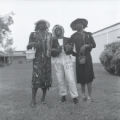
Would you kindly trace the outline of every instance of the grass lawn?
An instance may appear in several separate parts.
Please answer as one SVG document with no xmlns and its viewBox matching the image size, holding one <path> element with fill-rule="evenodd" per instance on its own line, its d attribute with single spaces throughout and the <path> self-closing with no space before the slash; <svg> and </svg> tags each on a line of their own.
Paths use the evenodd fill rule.
<svg viewBox="0 0 120 120">
<path fill-rule="evenodd" d="M 100 64 L 96 64 L 95 63 L 94 68 L 96 79 L 94 80 L 93 87 L 93 94 L 94 102 L 90 103 L 89 103 L 82 101 L 81 96 L 80 85 L 76 86 L 78 87 L 79 97 L 79 104 L 75 105 L 72 102 L 72 101 L 69 94 L 67 97 L 67 102 L 61 104 L 59 101 L 59 97 L 58 92 L 57 85 L 56 81 L 53 81 L 53 87 L 48 91 L 47 98 L 46 97 L 47 104 L 44 105 L 40 103 L 41 93 L 39 89 L 37 96 L 37 107 L 33 108 L 30 107 L 31 97 L 31 84 L 32 68 L 32 64 L 13 64 L 9 66 L 1 67 L 0 68 L 0 120 L 120 120 L 120 78 L 115 76 L 113 76 L 106 72 Z"/>
</svg>

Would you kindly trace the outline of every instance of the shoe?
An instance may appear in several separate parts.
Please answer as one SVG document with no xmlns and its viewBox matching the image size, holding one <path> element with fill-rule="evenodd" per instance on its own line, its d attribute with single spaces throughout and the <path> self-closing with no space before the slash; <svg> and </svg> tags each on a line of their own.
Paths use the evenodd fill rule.
<svg viewBox="0 0 120 120">
<path fill-rule="evenodd" d="M 36 107 L 36 102 L 33 102 L 33 100 L 30 104 L 30 105 L 32 108 Z"/>
<path fill-rule="evenodd" d="M 47 104 L 46 101 L 41 101 L 42 104 Z"/>
<path fill-rule="evenodd" d="M 91 97 L 87 97 L 87 101 L 92 102 L 94 102 L 92 98 Z"/>
<path fill-rule="evenodd" d="M 77 97 L 75 98 L 73 98 L 73 103 L 76 104 L 79 102 Z"/>
<path fill-rule="evenodd" d="M 82 97 L 83 101 L 87 101 L 87 97 L 85 96 Z"/>
<path fill-rule="evenodd" d="M 61 98 L 61 102 L 65 102 L 66 100 L 66 96 L 62 96 Z"/>
<path fill-rule="evenodd" d="M 41 98 L 41 102 L 42 104 L 46 104 L 46 102 L 44 98 Z"/>
</svg>

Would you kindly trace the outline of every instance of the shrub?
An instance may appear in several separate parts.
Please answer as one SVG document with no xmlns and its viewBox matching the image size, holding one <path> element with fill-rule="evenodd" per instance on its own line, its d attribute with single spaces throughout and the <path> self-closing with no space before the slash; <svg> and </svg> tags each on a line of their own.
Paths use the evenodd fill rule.
<svg viewBox="0 0 120 120">
<path fill-rule="evenodd" d="M 101 53 L 100 58 L 101 63 L 104 67 L 106 71 L 107 70 L 109 73 L 113 74 L 118 75 L 120 76 L 120 42 L 118 41 L 116 42 L 115 42 L 105 45 L 104 51 Z"/>
</svg>

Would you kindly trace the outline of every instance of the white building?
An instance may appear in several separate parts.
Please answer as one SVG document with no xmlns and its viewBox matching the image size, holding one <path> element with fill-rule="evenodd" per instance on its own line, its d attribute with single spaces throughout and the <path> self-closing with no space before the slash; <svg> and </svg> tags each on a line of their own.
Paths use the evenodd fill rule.
<svg viewBox="0 0 120 120">
<path fill-rule="evenodd" d="M 104 47 L 106 44 L 120 40 L 120 23 L 116 23 L 116 24 L 110 26 L 95 32 L 93 34 L 94 39 L 96 43 L 96 47 L 97 48 L 93 49 L 92 54 L 93 62 L 96 63 L 100 63 L 100 62 L 99 58 L 101 53 L 104 49 Z"/>
<path fill-rule="evenodd" d="M 13 61 L 11 62 L 16 63 L 24 63 L 26 60 L 26 56 L 25 51 L 14 51 L 13 55 L 12 56 Z"/>
</svg>

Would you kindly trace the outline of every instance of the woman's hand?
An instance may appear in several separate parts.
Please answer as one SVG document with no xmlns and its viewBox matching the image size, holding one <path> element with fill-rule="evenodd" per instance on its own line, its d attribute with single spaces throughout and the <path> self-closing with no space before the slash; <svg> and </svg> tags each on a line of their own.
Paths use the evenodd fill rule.
<svg viewBox="0 0 120 120">
<path fill-rule="evenodd" d="M 65 46 L 65 53 L 68 55 L 72 54 L 73 51 L 72 46 L 73 45 L 67 44 Z"/>
<path fill-rule="evenodd" d="M 51 56 L 53 57 L 57 57 L 59 54 L 60 53 L 58 49 L 54 48 L 52 48 L 51 51 Z"/>
<path fill-rule="evenodd" d="M 80 53 L 84 53 L 86 49 L 86 46 L 84 44 L 80 49 Z"/>
<path fill-rule="evenodd" d="M 56 48 L 52 48 L 51 51 L 51 55 L 52 57 L 56 57 L 60 55 L 59 54 L 62 52 L 62 48 L 63 47 L 59 46 Z"/>
<path fill-rule="evenodd" d="M 68 45 L 65 45 L 65 49 L 67 53 L 68 52 L 72 50 L 72 46 L 70 44 L 66 44 Z"/>
<path fill-rule="evenodd" d="M 82 52 L 84 52 L 86 49 L 90 47 L 90 45 L 88 44 L 86 44 L 82 46 L 80 50 Z"/>
<path fill-rule="evenodd" d="M 84 47 L 87 48 L 91 46 L 89 44 L 85 44 Z"/>
<path fill-rule="evenodd" d="M 30 42 L 27 47 L 27 49 L 37 48 L 38 45 L 34 42 Z"/>
</svg>

